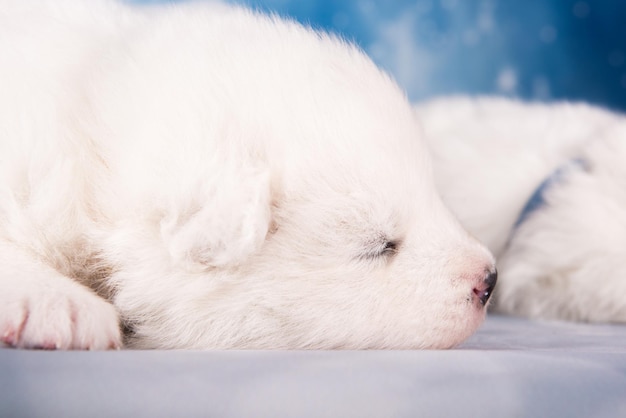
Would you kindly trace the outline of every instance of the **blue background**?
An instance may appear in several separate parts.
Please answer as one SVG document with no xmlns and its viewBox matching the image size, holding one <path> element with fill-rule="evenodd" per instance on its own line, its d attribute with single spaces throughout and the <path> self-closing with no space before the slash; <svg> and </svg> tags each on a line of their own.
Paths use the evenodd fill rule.
<svg viewBox="0 0 626 418">
<path fill-rule="evenodd" d="M 254 8 L 289 16 L 305 24 L 339 33 L 358 44 L 381 66 L 390 72 L 407 91 L 412 101 L 443 94 L 499 94 L 538 100 L 584 100 L 615 109 L 626 110 L 626 0 L 400 0 L 320 1 L 300 0 L 230 0 L 231 3 L 246 4 Z M 148 0 L 135 0 L 135 2 L 155 2 Z"/>
</svg>

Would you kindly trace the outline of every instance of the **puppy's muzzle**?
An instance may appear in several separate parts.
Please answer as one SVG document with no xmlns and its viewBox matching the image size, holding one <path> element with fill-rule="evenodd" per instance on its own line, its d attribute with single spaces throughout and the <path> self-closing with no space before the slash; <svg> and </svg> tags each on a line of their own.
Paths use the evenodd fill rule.
<svg viewBox="0 0 626 418">
<path fill-rule="evenodd" d="M 485 306 L 492 294 L 496 284 L 497 280 L 497 272 L 495 269 L 493 272 L 489 272 L 486 276 L 481 284 L 473 289 L 474 294 L 477 296 L 482 306 Z"/>
</svg>

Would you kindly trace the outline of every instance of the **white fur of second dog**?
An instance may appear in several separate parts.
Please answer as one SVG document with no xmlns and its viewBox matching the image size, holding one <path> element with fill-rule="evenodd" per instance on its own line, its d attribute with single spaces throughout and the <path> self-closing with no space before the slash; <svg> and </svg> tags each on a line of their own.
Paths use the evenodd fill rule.
<svg viewBox="0 0 626 418">
<path fill-rule="evenodd" d="M 439 348 L 454 346 L 474 332 L 485 316 L 485 279 L 493 270 L 493 258 L 485 247 L 468 235 L 442 203 L 434 187 L 429 156 L 412 109 L 401 90 L 354 46 L 296 24 L 234 8 L 195 3 L 138 9 L 102 1 L 0 0 L 0 337 L 5 344 L 20 347 L 69 348 L 107 348 L 121 345 L 118 318 L 130 331 L 131 347 L 174 348 Z"/>
<path fill-rule="evenodd" d="M 440 99 L 418 106 L 417 111 L 433 152 L 436 181 L 445 201 L 465 226 L 491 249 L 498 260 L 500 279 L 493 307 L 498 311 L 538 318 L 610 322 L 626 322 L 626 120 L 620 115 L 584 104 L 529 104 L 501 98 L 477 98 L 457 97 Z M 516 227 L 516 223 L 526 203 L 543 181 L 559 170 L 563 171 L 543 192 L 543 203 Z"/>
</svg>

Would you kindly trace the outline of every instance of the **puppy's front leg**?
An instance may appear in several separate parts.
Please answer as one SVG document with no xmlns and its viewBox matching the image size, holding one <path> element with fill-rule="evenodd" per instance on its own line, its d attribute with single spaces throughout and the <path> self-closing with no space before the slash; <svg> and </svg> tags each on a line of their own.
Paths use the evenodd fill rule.
<svg viewBox="0 0 626 418">
<path fill-rule="evenodd" d="M 0 345 L 25 348 L 64 349 L 99 349 L 118 348 L 122 344 L 117 314 L 113 306 L 82 285 L 58 272 L 27 251 L 12 243 L 0 239 Z"/>
</svg>

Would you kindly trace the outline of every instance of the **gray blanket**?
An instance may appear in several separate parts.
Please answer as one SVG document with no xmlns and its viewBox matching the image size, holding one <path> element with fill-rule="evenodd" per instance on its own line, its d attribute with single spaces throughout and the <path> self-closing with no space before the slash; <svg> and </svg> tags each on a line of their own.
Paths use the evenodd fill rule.
<svg viewBox="0 0 626 418">
<path fill-rule="evenodd" d="M 496 316 L 490 317 L 478 333 L 458 349 L 444 351 L 143 351 L 91 352 L 55 352 L 0 349 L 0 417 L 383 417 L 626 417 L 626 326 L 536 322 Z"/>
</svg>

